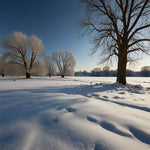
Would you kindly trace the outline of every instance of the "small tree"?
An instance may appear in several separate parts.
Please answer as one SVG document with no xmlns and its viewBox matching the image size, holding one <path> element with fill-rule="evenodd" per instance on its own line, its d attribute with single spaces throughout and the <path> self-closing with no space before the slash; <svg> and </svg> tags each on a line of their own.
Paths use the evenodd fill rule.
<svg viewBox="0 0 150 150">
<path fill-rule="evenodd" d="M 54 60 L 51 56 L 45 56 L 44 59 L 44 63 L 47 69 L 47 74 L 48 72 L 49 77 L 51 77 L 51 75 L 56 73 L 55 61 Z"/>
<path fill-rule="evenodd" d="M 10 63 L 13 63 L 19 65 L 23 67 L 26 73 L 26 78 L 30 78 L 33 67 L 37 67 L 35 65 L 35 63 L 38 58 L 40 53 L 43 48 L 43 46 L 42 41 L 35 36 L 34 35 L 28 38 L 27 35 L 21 32 L 15 32 L 13 33 L 8 35 L 8 38 L 3 40 L 2 43 L 2 47 L 9 53 Z"/>
<path fill-rule="evenodd" d="M 1 56 L 0 61 L 0 73 L 2 76 L 3 78 L 5 75 L 6 63 L 6 62 Z"/>
<path fill-rule="evenodd" d="M 142 76 L 146 77 L 150 76 L 150 66 L 145 66 L 141 68 L 141 72 Z"/>
<path fill-rule="evenodd" d="M 0 73 L 2 76 L 3 78 L 7 73 L 9 63 L 8 59 L 9 55 L 9 53 L 5 52 L 1 54 L 3 55 L 0 57 Z"/>
<path fill-rule="evenodd" d="M 59 71 L 60 71 L 61 76 L 63 79 L 66 74 L 70 74 L 70 76 L 73 72 L 74 74 L 74 68 L 76 63 L 74 58 L 71 52 L 62 50 L 60 51 L 53 52 L 52 57 L 56 63 Z"/>
</svg>

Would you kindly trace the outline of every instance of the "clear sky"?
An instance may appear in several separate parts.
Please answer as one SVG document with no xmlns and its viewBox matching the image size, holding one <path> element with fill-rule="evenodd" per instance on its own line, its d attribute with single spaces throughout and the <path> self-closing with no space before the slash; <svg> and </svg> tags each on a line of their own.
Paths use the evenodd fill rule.
<svg viewBox="0 0 150 150">
<path fill-rule="evenodd" d="M 81 29 L 80 25 L 80 21 L 84 15 L 84 9 L 82 4 L 77 0 L 1 0 L 0 9 L 0 39 L 4 38 L 10 33 L 17 31 L 21 31 L 25 33 L 30 36 L 34 34 L 42 40 L 45 48 L 44 49 L 47 55 L 51 55 L 53 51 L 60 50 L 67 50 L 72 52 L 76 60 L 76 64 L 75 71 L 84 70 L 90 71 L 94 68 L 98 67 L 102 68 L 102 65 L 97 65 L 99 58 L 99 51 L 93 56 L 88 55 L 92 46 L 89 41 L 89 37 L 80 37 Z M 130 69 L 139 70 L 141 66 L 150 65 L 150 60 L 149 62 L 150 57 L 143 56 L 143 60 L 138 62 L 140 63 L 135 66 L 129 66 Z M 116 67 L 116 63 L 110 67 L 115 70 Z"/>
</svg>

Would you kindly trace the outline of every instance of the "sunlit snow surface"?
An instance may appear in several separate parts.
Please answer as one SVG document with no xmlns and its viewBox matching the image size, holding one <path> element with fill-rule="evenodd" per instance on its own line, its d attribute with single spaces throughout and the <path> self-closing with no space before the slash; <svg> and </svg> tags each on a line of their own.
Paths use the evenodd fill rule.
<svg viewBox="0 0 150 150">
<path fill-rule="evenodd" d="M 67 77 L 64 79 L 57 77 L 53 77 L 50 79 L 47 77 L 37 77 L 29 80 L 23 79 L 16 79 L 7 77 L 5 78 L 0 78 L 0 150 L 146 150 L 150 149 L 150 78 L 127 78 L 128 85 L 125 86 L 115 83 L 116 78 L 105 78 L 99 77 L 95 78 L 91 77 Z"/>
</svg>

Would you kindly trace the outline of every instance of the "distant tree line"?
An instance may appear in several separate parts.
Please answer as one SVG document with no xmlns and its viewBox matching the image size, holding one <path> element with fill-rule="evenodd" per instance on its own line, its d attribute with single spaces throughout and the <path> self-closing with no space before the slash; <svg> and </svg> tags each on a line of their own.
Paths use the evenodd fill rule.
<svg viewBox="0 0 150 150">
<path fill-rule="evenodd" d="M 75 76 L 86 76 L 101 77 L 116 77 L 117 73 L 117 70 L 109 70 L 111 69 L 107 66 L 105 67 L 101 70 L 100 68 L 96 68 L 91 71 L 92 72 L 83 71 L 75 72 Z M 136 71 L 128 70 L 127 68 L 126 73 L 127 77 L 150 77 L 150 66 L 145 66 L 141 68 L 141 71 Z"/>
<path fill-rule="evenodd" d="M 71 52 L 62 50 L 60 51 L 56 51 L 52 53 L 52 56 L 47 56 L 43 50 L 44 47 L 41 40 L 35 36 L 28 37 L 27 35 L 21 32 L 15 32 L 11 34 L 9 34 L 7 38 L 1 41 L 1 45 L 4 50 L 4 51 L 0 53 L 0 73 L 3 77 L 6 75 L 16 76 L 25 75 L 28 80 L 32 75 L 47 75 L 50 77 L 53 75 L 61 75 L 62 79 L 65 75 L 74 75 L 74 68 L 76 63 L 74 58 Z"/>
</svg>

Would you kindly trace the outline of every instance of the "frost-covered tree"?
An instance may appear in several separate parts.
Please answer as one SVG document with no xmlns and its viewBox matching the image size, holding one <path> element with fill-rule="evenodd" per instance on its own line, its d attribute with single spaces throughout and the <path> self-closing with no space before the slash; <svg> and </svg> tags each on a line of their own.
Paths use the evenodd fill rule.
<svg viewBox="0 0 150 150">
<path fill-rule="evenodd" d="M 56 63 L 59 71 L 60 71 L 61 77 L 64 78 L 64 76 L 68 74 L 72 75 L 74 72 L 74 68 L 76 64 L 76 62 L 71 52 L 62 50 L 61 51 L 57 51 L 53 52 L 52 57 Z"/>
<path fill-rule="evenodd" d="M 48 72 L 49 77 L 51 77 L 51 75 L 56 74 L 56 67 L 54 59 L 50 56 L 45 56 L 44 59 L 44 63 L 47 69 L 47 74 Z"/>
<path fill-rule="evenodd" d="M 8 63 L 7 58 L 9 55 L 9 54 L 5 52 L 4 54 L 3 52 L 1 57 L 0 55 L 0 73 L 2 76 L 3 77 L 6 75 Z"/>
<path fill-rule="evenodd" d="M 127 62 L 131 62 L 136 60 L 135 54 L 140 54 L 144 53 L 148 54 L 149 49 L 146 46 L 147 41 L 150 41 L 149 34 L 146 34 L 146 29 L 150 29 L 150 0 L 81 0 L 86 6 L 86 16 L 83 22 L 83 26 L 89 34 L 92 34 L 92 36 L 94 47 L 92 53 L 96 53 L 100 46 L 103 58 L 102 62 L 110 61 L 110 59 L 114 56 L 118 59 L 117 75 L 117 82 L 124 84 L 126 84 L 126 70 Z"/>
<path fill-rule="evenodd" d="M 25 71 L 23 67 L 17 64 L 13 63 L 8 63 L 6 70 L 6 75 L 15 76 L 23 76 L 25 73 Z"/>
<path fill-rule="evenodd" d="M 26 78 L 30 78 L 31 74 L 33 68 L 36 67 L 35 63 L 39 57 L 40 54 L 43 48 L 43 45 L 41 40 L 35 36 L 33 35 L 29 37 L 27 37 L 27 35 L 21 32 L 15 32 L 13 33 L 8 35 L 8 38 L 3 40 L 2 42 L 2 46 L 4 50 L 6 50 L 9 54 L 10 63 L 14 63 L 15 64 L 23 67 L 25 71 L 26 75 Z"/>
<path fill-rule="evenodd" d="M 10 58 L 10 54 L 6 52 L 4 52 L 0 58 L 0 73 L 2 76 L 3 77 L 6 75 L 12 75 L 10 76 L 17 75 L 23 75 L 20 73 L 23 73 L 23 68 L 15 64 L 11 63 L 10 64 L 9 56 Z"/>
</svg>

